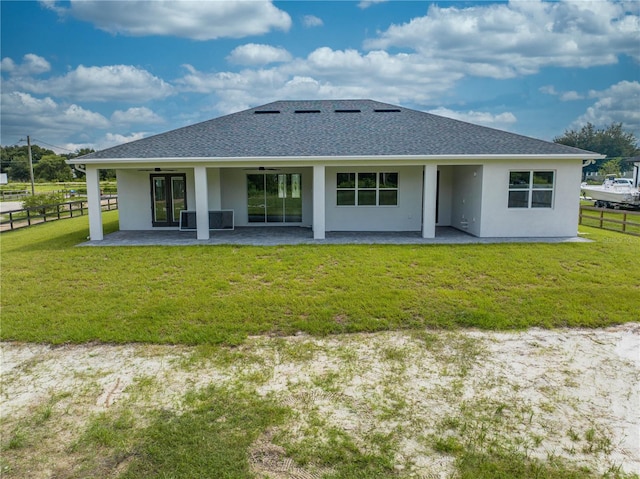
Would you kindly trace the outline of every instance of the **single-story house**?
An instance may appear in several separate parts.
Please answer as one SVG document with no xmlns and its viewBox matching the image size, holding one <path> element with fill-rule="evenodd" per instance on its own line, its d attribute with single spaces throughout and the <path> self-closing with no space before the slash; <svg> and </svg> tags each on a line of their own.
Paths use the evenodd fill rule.
<svg viewBox="0 0 640 479">
<path fill-rule="evenodd" d="M 435 238 L 437 225 L 453 227 L 478 237 L 571 237 L 577 234 L 582 161 L 603 158 L 595 153 L 372 100 L 327 100 L 323 101 L 279 101 L 99 151 L 69 161 L 86 171 L 91 241 L 104 239 L 100 209 L 99 169 L 115 169 L 117 174 L 120 230 L 194 229 L 198 239 L 208 239 L 219 228 L 250 226 L 300 226 L 312 228 L 314 239 L 323 239 L 328 231 L 418 231 L 425 238 Z"/>
</svg>

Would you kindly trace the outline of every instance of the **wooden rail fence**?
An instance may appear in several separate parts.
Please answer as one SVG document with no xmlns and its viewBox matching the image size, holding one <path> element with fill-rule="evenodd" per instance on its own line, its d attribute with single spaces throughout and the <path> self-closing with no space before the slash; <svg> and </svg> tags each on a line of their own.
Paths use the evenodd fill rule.
<svg viewBox="0 0 640 479">
<path fill-rule="evenodd" d="M 615 210 L 603 208 L 599 208 L 590 206 L 580 206 L 579 223 L 581 225 L 596 227 L 607 230 L 620 232 L 636 236 L 640 236 L 640 212 L 636 211 Z M 630 221 L 629 218 L 634 219 L 638 221 Z M 587 223 L 583 223 L 583 220 L 588 220 Z M 598 214 L 588 214 L 594 212 Z"/>
<path fill-rule="evenodd" d="M 0 232 L 9 231 L 50 221 L 81 216 L 85 214 L 88 210 L 88 204 L 87 200 L 78 200 L 58 204 L 38 206 L 34 207 L 20 209 L 4 212 L 0 216 Z M 101 201 L 102 211 L 108 211 L 118 209 L 118 200 L 117 196 L 102 196 Z"/>
<path fill-rule="evenodd" d="M 28 190 L 0 190 L 0 196 L 1 196 L 3 200 L 18 200 L 23 198 L 29 195 L 30 194 Z"/>
</svg>

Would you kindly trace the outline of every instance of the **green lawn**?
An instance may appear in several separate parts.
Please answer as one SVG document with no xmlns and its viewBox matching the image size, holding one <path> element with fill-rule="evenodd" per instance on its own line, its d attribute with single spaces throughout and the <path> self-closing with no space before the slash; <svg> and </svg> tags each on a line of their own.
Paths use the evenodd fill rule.
<svg viewBox="0 0 640 479">
<path fill-rule="evenodd" d="M 640 269 L 637 263 L 640 238 L 583 227 L 592 243 L 530 244 L 376 246 L 364 245 L 314 245 L 270 247 L 212 246 L 161 247 L 74 247 L 88 236 L 87 216 L 1 234 L 2 339 L 55 343 L 96 341 L 201 344 L 235 344 L 252 334 L 288 335 L 301 331 L 317 334 L 427 327 L 440 328 L 473 327 L 495 329 L 572 326 L 599 327 L 638 319 L 640 308 Z M 117 212 L 104 213 L 105 230 L 117 230 Z"/>
<path fill-rule="evenodd" d="M 592 243 L 394 246 L 345 246 L 317 245 L 270 247 L 205 246 L 171 247 L 74 247 L 88 236 L 87 216 L 40 225 L 0 235 L 2 339 L 45 342 L 182 343 L 200 345 L 195 348 L 165 348 L 146 346 L 130 359 L 162 357 L 177 376 L 140 372 L 112 405 L 96 411 L 96 398 L 119 386 L 91 367 L 75 374 L 72 386 L 61 381 L 23 416 L 5 415 L 0 422 L 0 471 L 8 477 L 30 478 L 35 458 L 54 456 L 56 478 L 212 477 L 259 478 L 251 465 L 276 460 L 329 479 L 413 478 L 399 453 L 407 437 L 424 447 L 432 459 L 451 461 L 456 478 L 483 479 L 638 478 L 613 464 L 603 475 L 571 459 L 572 452 L 556 457 L 553 445 L 567 435 L 580 457 L 609 458 L 613 434 L 598 426 L 599 417 L 590 417 L 566 430 L 544 419 L 556 409 L 567 415 L 591 411 L 574 397 L 564 397 L 550 380 L 540 387 L 542 403 L 534 406 L 499 376 L 477 375 L 472 367 L 485 361 L 484 343 L 461 332 L 426 332 L 423 327 L 449 329 L 472 327 L 492 329 L 570 326 L 597 327 L 638 320 L 640 305 L 640 269 L 637 264 L 640 238 L 586 227 L 581 230 Z M 208 346 L 212 344 L 236 345 L 253 334 L 282 335 L 303 331 L 315 334 L 414 328 L 404 348 L 366 338 L 366 348 L 348 337 L 339 347 L 314 345 L 310 338 L 253 338 L 240 347 Z M 420 413 L 419 401 L 406 402 L 403 385 L 412 379 L 411 358 L 427 356 L 442 382 L 420 391 L 420 398 L 442 401 L 448 408 Z M 357 400 L 342 392 L 364 373 L 359 364 L 381 364 L 379 386 Z M 308 382 L 291 382 L 280 394 L 262 387 L 280 381 L 274 377 L 274 364 L 303 363 Z M 48 358 L 34 356 L 6 375 L 6 386 L 28 374 L 46 375 L 40 367 Z M 365 430 L 342 428 L 332 415 L 359 414 L 370 418 Z M 106 232 L 117 229 L 117 211 L 103 213 Z M 192 373 L 184 388 L 172 392 L 170 378 Z M 330 357 L 340 367 L 314 369 L 315 359 Z M 474 398 L 460 398 L 467 384 L 477 385 Z M 547 457 L 529 453 L 539 445 Z M 358 356 L 365 349 L 373 357 Z M 566 381 L 574 380 L 568 369 Z"/>
</svg>

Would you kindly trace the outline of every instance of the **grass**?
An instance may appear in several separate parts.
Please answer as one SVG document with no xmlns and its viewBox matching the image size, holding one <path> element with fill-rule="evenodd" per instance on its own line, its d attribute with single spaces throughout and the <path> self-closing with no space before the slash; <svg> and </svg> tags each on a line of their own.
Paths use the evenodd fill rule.
<svg viewBox="0 0 640 479">
<path fill-rule="evenodd" d="M 90 421 L 85 430 L 69 450 L 83 465 L 75 470 L 84 478 L 115 477 L 114 470 L 120 479 L 130 479 L 154 477 L 173 478 L 195 478 L 210 477 L 214 471 L 217 477 L 242 479 L 252 477 L 249 467 L 249 451 L 252 444 L 271 427 L 282 424 L 287 417 L 289 411 L 266 399 L 261 399 L 238 388 L 224 388 L 211 386 L 201 390 L 188 392 L 185 397 L 186 410 L 179 414 L 168 410 L 151 410 L 145 414 L 146 425 L 142 427 L 138 424 L 140 418 L 134 418 L 129 409 L 98 414 Z"/>
<path fill-rule="evenodd" d="M 116 343 L 240 344 L 248 334 L 288 335 L 301 331 L 316 335 L 397 329 L 474 327 L 486 329 L 517 329 L 529 327 L 599 327 L 636 320 L 640 304 L 640 270 L 636 266 L 640 238 L 584 227 L 592 243 L 454 245 L 310 245 L 271 247 L 215 246 L 74 248 L 89 234 L 86 216 L 1 234 L 2 339 L 54 343 L 102 341 Z M 117 212 L 104 213 L 105 231 L 117 230 Z"/>
</svg>

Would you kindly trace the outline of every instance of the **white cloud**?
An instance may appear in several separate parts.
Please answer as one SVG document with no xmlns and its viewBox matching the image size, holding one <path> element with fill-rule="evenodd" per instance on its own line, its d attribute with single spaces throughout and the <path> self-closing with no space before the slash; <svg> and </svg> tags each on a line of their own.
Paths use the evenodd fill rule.
<svg viewBox="0 0 640 479">
<path fill-rule="evenodd" d="M 390 101 L 406 100 L 420 102 L 431 100 L 449 90 L 454 82 L 460 79 L 462 75 L 447 68 L 446 62 L 423 62 L 419 55 L 402 53 L 390 54 L 385 51 L 373 51 L 363 54 L 354 49 L 342 50 L 334 50 L 324 46 L 309 54 L 305 61 L 297 65 L 295 74 L 311 76 L 321 81 L 344 87 L 359 87 L 371 95 Z"/>
<path fill-rule="evenodd" d="M 127 125 L 132 124 L 157 124 L 162 123 L 165 121 L 150 109 L 146 107 L 133 107 L 125 111 L 117 110 L 111 115 L 111 121 L 116 124 L 123 124 Z"/>
<path fill-rule="evenodd" d="M 553 85 L 546 85 L 539 88 L 539 91 L 544 94 L 555 96 L 559 94 Z"/>
<path fill-rule="evenodd" d="M 358 7 L 362 9 L 364 9 L 368 8 L 373 5 L 380 3 L 384 3 L 390 0 L 363 0 L 358 3 Z"/>
<path fill-rule="evenodd" d="M 561 101 L 572 101 L 584 99 L 584 96 L 575 91 L 571 91 L 561 92 L 557 91 L 553 85 L 546 85 L 539 88 L 539 91 L 544 94 L 554 96 L 558 96 Z"/>
<path fill-rule="evenodd" d="M 53 144 L 62 145 L 64 149 L 73 151 L 83 148 L 101 149 L 145 137 L 147 132 L 130 132 L 123 134 L 114 131 L 101 133 L 109 129 L 132 124 L 151 125 L 164 121 L 147 107 L 131 108 L 125 111 L 118 110 L 113 113 L 110 120 L 98 113 L 74 104 L 62 104 L 49 97 L 37 98 L 25 92 L 12 92 L 1 94 L 2 122 L 2 144 L 12 144 L 28 134 L 36 138 L 45 139 Z M 69 137 L 79 141 L 68 141 Z"/>
<path fill-rule="evenodd" d="M 58 103 L 49 97 L 37 98 L 27 93 L 21 92 L 11 92 L 1 94 L 2 122 L 2 130 L 3 144 L 13 143 L 12 137 L 20 137 L 27 134 L 40 137 L 59 137 L 97 129 L 103 129 L 109 127 L 109 122 L 103 115 L 86 109 L 74 104 L 67 105 Z"/>
<path fill-rule="evenodd" d="M 239 38 L 251 35 L 262 35 L 274 29 L 286 31 L 291 27 L 291 18 L 287 13 L 277 8 L 269 1 L 186 0 L 135 0 L 127 1 L 125 7 L 124 2 L 96 0 L 72 0 L 70 8 L 65 8 L 54 2 L 49 1 L 47 6 L 62 16 L 70 15 L 78 19 L 92 23 L 98 28 L 111 33 L 135 36 L 173 36 L 201 40 L 210 40 L 220 38 Z"/>
<path fill-rule="evenodd" d="M 323 47 L 312 52 L 305 58 L 299 58 L 270 68 L 248 69 L 238 72 L 222 72 L 208 73 L 199 71 L 189 65 L 184 65 L 187 73 L 175 83 L 180 91 L 213 94 L 220 98 L 214 108 L 223 114 L 277 99 L 371 98 L 391 102 L 427 103 L 439 98 L 451 89 L 452 85 L 463 76 L 459 73 L 449 71 L 445 62 L 422 62 L 418 56 L 402 53 L 393 55 L 383 51 L 373 51 L 363 54 L 355 50 L 335 50 Z"/>
<path fill-rule="evenodd" d="M 92 112 L 74 104 L 66 106 L 59 104 L 49 97 L 42 99 L 36 98 L 27 93 L 18 92 L 2 93 L 2 103 L 3 117 L 8 116 L 16 116 L 33 117 L 39 124 L 44 125 L 48 124 L 54 121 L 60 125 L 79 125 L 99 128 L 108 126 L 108 120 L 103 116 L 98 113 Z"/>
<path fill-rule="evenodd" d="M 137 140 L 145 137 L 147 133 L 141 132 L 135 132 L 128 135 L 124 135 L 115 133 L 108 133 L 92 141 L 82 142 L 69 142 L 64 144 L 60 150 L 60 152 L 76 151 L 83 149 L 89 149 L 100 150 Z M 57 149 L 51 148 L 55 151 Z"/>
<path fill-rule="evenodd" d="M 508 78 L 536 73 L 543 67 L 551 66 L 584 68 L 617 63 L 618 55 L 625 54 L 640 60 L 640 51 L 637 47 L 640 37 L 640 16 L 625 10 L 625 4 L 603 1 L 593 2 L 575 1 L 555 2 L 513 1 L 508 4 L 477 5 L 464 8 L 430 6 L 426 16 L 415 18 L 403 25 L 393 25 L 364 44 L 371 49 L 407 48 L 415 51 L 426 60 L 449 60 L 453 68 L 466 74 L 499 78 Z"/>
<path fill-rule="evenodd" d="M 37 55 L 33 54 L 26 54 L 23 58 L 22 73 L 30 75 L 35 75 L 47 72 L 51 70 L 51 66 L 47 60 Z"/>
<path fill-rule="evenodd" d="M 25 90 L 34 94 L 48 95 L 82 101 L 133 101 L 137 102 L 165 98 L 173 93 L 172 86 L 145 70 L 126 65 L 100 66 L 86 67 L 82 65 L 62 76 L 52 77 L 46 79 L 22 78 L 18 81 L 8 81 L 9 88 Z"/>
<path fill-rule="evenodd" d="M 251 43 L 236 47 L 226 59 L 232 63 L 243 65 L 266 65 L 271 63 L 286 62 L 293 60 L 291 54 L 284 48 L 275 47 L 268 45 Z"/>
<path fill-rule="evenodd" d="M 562 93 L 560 96 L 560 100 L 563 101 L 572 101 L 584 99 L 584 96 L 575 91 L 569 91 Z"/>
<path fill-rule="evenodd" d="M 312 15 L 305 15 L 303 18 L 303 25 L 308 28 L 317 27 L 323 26 L 324 24 L 323 20 L 320 18 L 316 16 Z"/>
<path fill-rule="evenodd" d="M 5 72 L 10 74 L 15 71 L 16 67 L 16 65 L 14 61 L 10 58 L 8 57 L 4 57 L 0 63 L 0 71 Z"/>
<path fill-rule="evenodd" d="M 24 55 L 22 63 L 17 64 L 10 58 L 6 57 L 2 59 L 1 66 L 2 71 L 7 73 L 12 76 L 28 76 L 41 74 L 51 70 L 51 65 L 46 59 L 34 54 L 30 53 L 25 55 Z"/>
<path fill-rule="evenodd" d="M 112 133 L 108 133 L 101 139 L 96 143 L 95 149 L 102 149 L 141 139 L 146 136 L 144 132 L 135 132 L 128 135 L 116 134 Z"/>
<path fill-rule="evenodd" d="M 475 111 L 471 110 L 466 112 L 456 111 L 441 107 L 436 109 L 427 111 L 430 113 L 454 119 L 471 123 L 497 128 L 504 128 L 517 122 L 516 116 L 510 112 L 504 112 L 496 115 L 486 112 Z"/>
<path fill-rule="evenodd" d="M 614 122 L 618 123 L 622 123 L 625 129 L 633 131 L 640 138 L 640 82 L 636 81 L 622 81 L 602 91 L 592 91 L 588 94 L 590 98 L 597 98 L 597 101 L 582 115 L 572 124 L 572 128 L 579 128 L 589 122 L 599 127 L 607 126 Z"/>
</svg>

